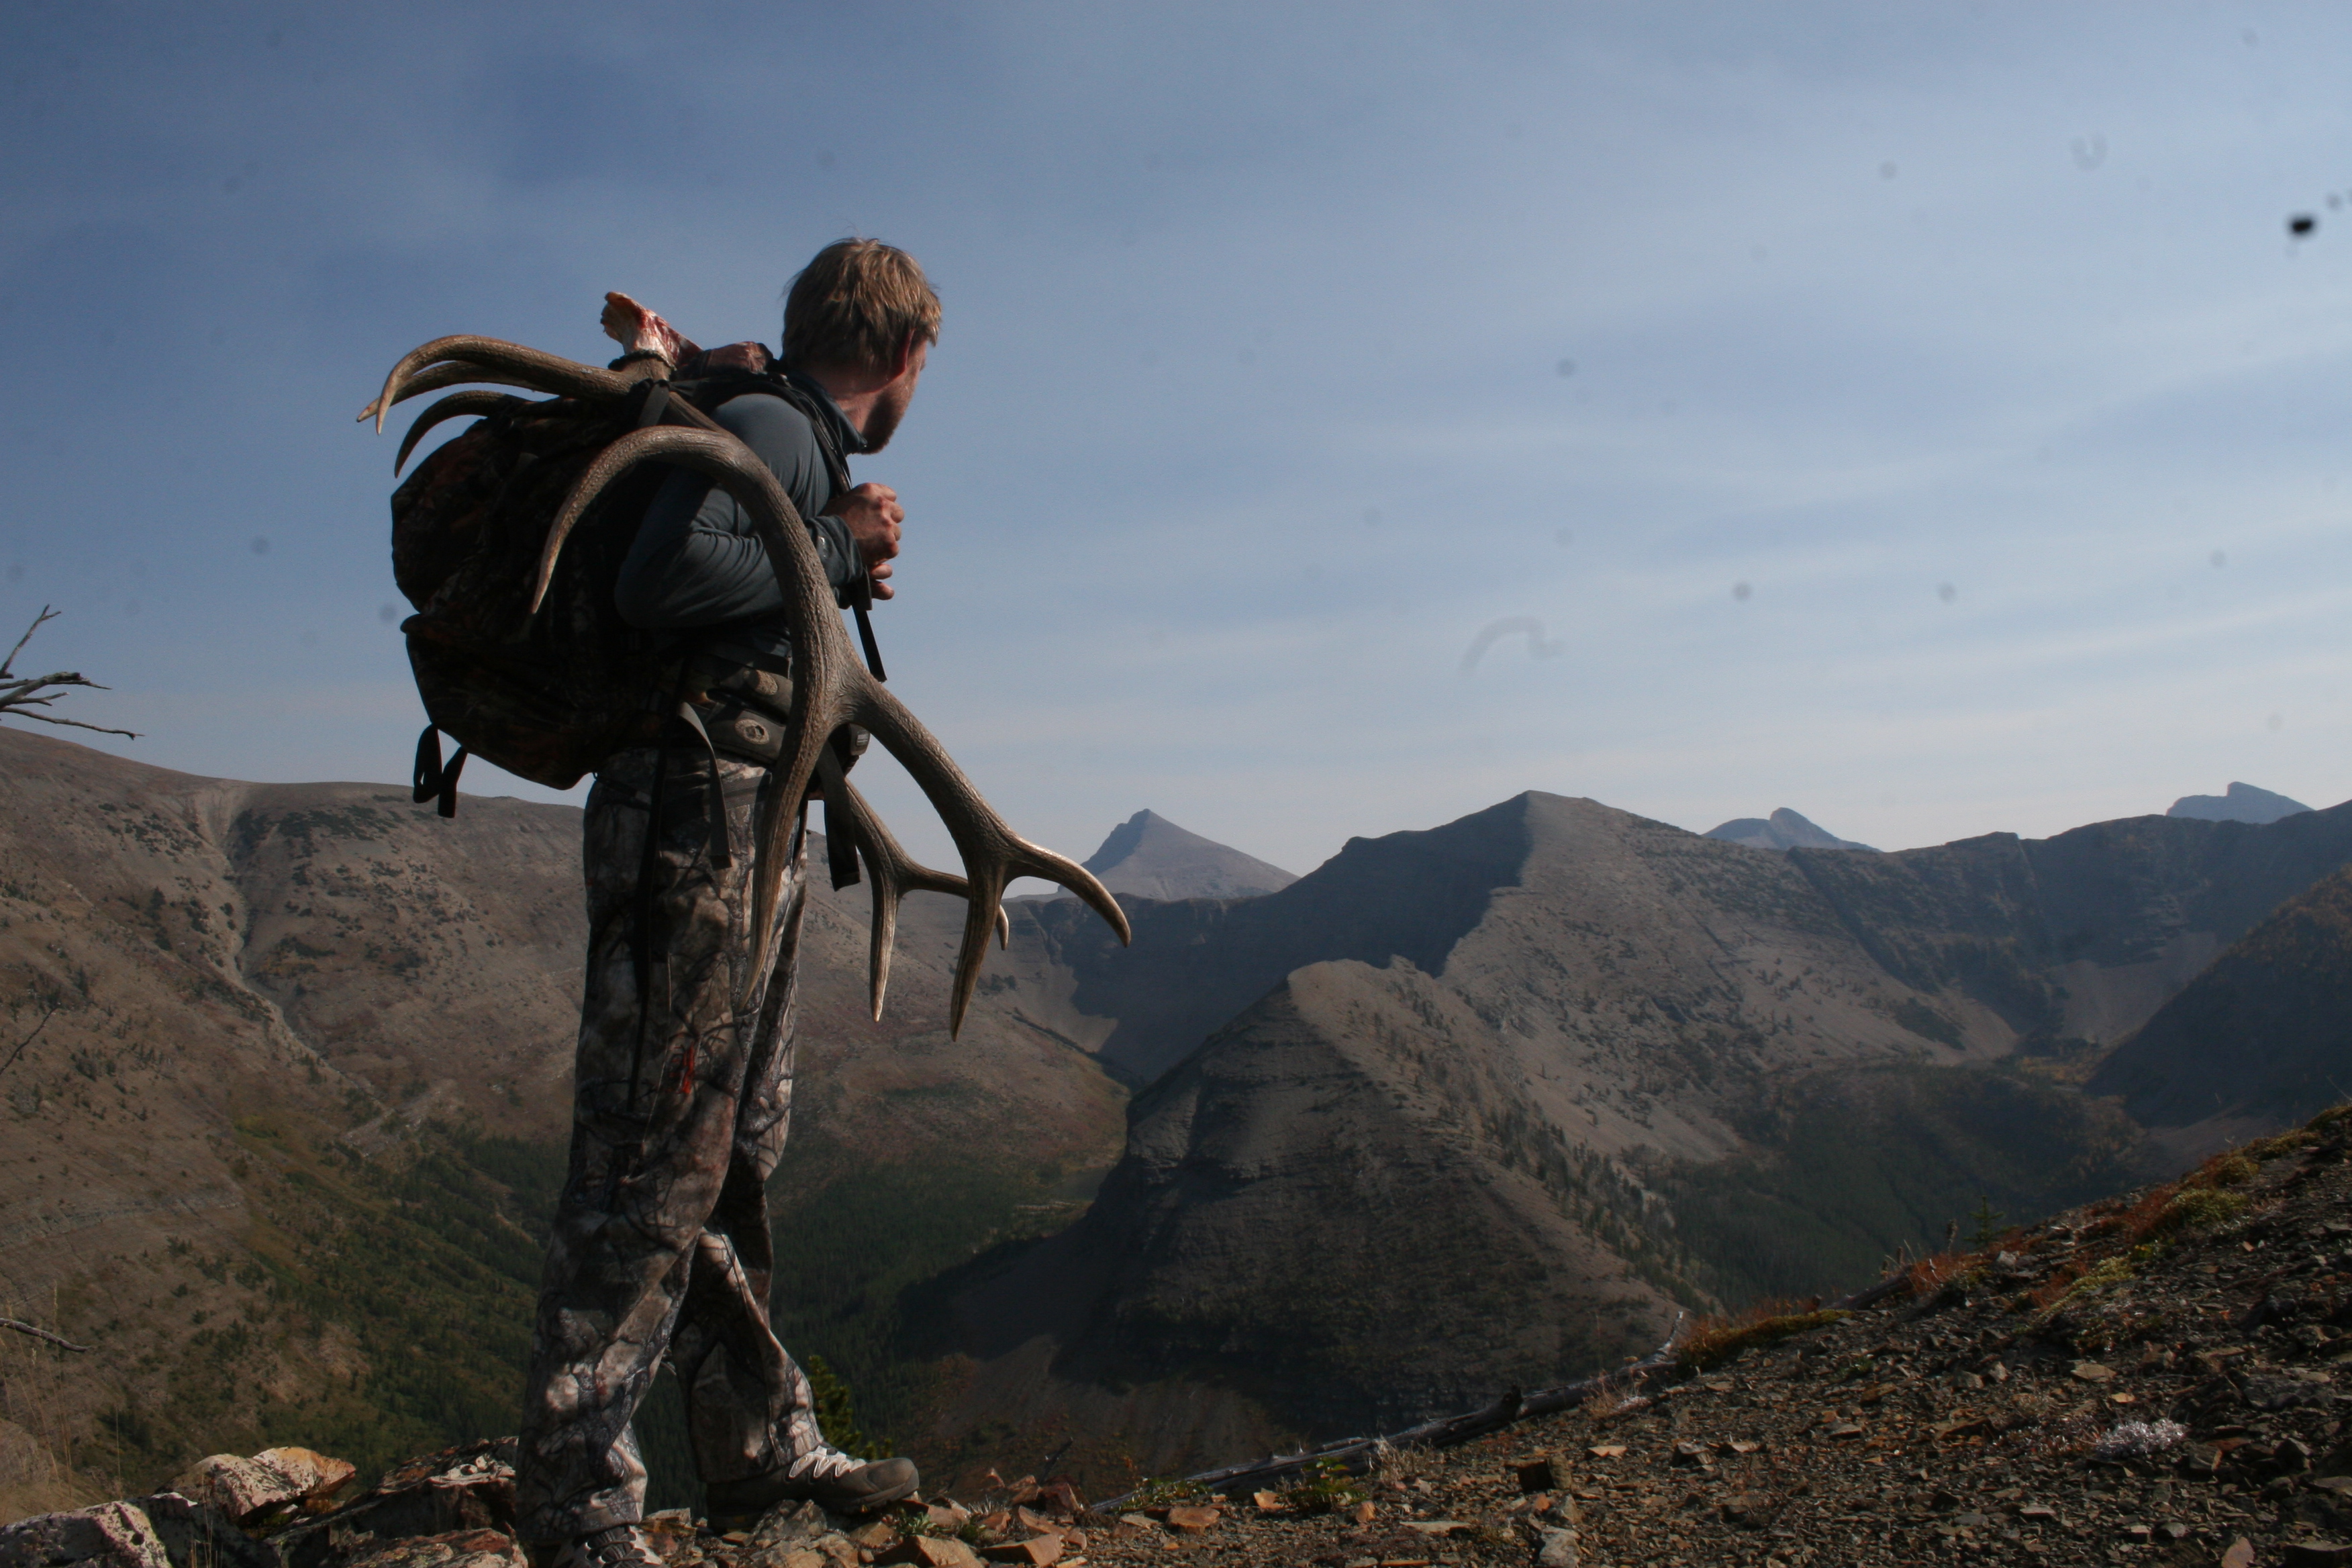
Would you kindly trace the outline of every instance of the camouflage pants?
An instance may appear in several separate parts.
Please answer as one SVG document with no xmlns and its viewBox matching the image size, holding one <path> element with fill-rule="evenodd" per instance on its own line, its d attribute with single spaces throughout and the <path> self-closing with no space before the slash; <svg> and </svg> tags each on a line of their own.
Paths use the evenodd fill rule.
<svg viewBox="0 0 2352 1568">
<path fill-rule="evenodd" d="M 786 1137 L 793 1075 L 793 964 L 803 907 L 805 839 L 799 817 L 776 852 L 790 856 L 773 962 L 757 968 L 751 952 L 756 808 L 772 784 L 765 768 L 723 757 L 718 764 L 732 865 L 711 865 L 710 759 L 693 751 L 670 751 L 652 853 L 649 905 L 638 894 L 660 752 L 622 752 L 600 771 L 586 808 L 584 860 L 590 935 L 570 1163 L 545 1265 L 520 1435 L 517 1499 L 524 1540 L 549 1543 L 641 1518 L 646 1477 L 630 1422 L 665 1356 L 683 1385 L 692 1447 L 705 1485 L 767 1476 L 820 1443 L 808 1383 L 772 1333 L 766 1313 L 772 1248 L 763 1189 Z M 644 950 L 637 945 L 640 913 L 650 910 Z"/>
</svg>

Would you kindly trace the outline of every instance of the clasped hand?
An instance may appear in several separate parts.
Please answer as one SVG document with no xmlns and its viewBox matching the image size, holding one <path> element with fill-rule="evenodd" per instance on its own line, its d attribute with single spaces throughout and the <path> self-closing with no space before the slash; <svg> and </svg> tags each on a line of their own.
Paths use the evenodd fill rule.
<svg viewBox="0 0 2352 1568">
<path fill-rule="evenodd" d="M 887 581 L 893 572 L 889 562 L 899 553 L 901 529 L 905 514 L 893 489 L 868 481 L 835 496 L 824 510 L 827 514 L 839 517 L 846 525 L 872 582 L 875 598 L 887 599 L 895 593 Z"/>
</svg>

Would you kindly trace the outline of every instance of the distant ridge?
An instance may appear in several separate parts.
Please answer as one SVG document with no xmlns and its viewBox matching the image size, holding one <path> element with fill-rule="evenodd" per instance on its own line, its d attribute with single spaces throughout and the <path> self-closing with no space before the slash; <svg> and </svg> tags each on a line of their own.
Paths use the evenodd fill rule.
<svg viewBox="0 0 2352 1568">
<path fill-rule="evenodd" d="M 1745 818 L 1727 821 L 1707 831 L 1704 836 L 1762 849 L 1785 851 L 1793 848 L 1827 848 L 1876 852 L 1874 847 L 1836 837 L 1795 811 L 1784 807 L 1775 810 L 1769 818 Z"/>
<path fill-rule="evenodd" d="M 2166 815 L 2174 817 L 2265 825 L 2291 816 L 2309 812 L 2314 808 L 2283 795 L 2240 782 L 2231 782 L 2223 795 L 2188 795 L 2176 800 Z"/>
<path fill-rule="evenodd" d="M 1146 808 L 1114 829 L 1084 865 L 1113 892 L 1162 900 L 1199 898 L 1248 898 L 1277 891 L 1298 879 L 1294 874 L 1189 831 Z"/>
</svg>

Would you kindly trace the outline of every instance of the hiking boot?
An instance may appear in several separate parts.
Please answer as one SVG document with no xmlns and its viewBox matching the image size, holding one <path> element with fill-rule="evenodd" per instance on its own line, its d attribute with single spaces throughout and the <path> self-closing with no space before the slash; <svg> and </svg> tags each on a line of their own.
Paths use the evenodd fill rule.
<svg viewBox="0 0 2352 1568">
<path fill-rule="evenodd" d="M 664 1568 L 664 1564 L 635 1524 L 624 1524 L 612 1526 L 529 1554 L 537 1568 Z"/>
<path fill-rule="evenodd" d="M 786 1469 L 747 1480 L 712 1485 L 706 1489 L 706 1510 L 714 1531 L 750 1528 L 779 1502 L 807 1500 L 835 1513 L 869 1513 L 914 1494 L 919 1479 L 916 1465 L 902 1457 L 865 1462 L 831 1447 L 821 1447 L 794 1460 Z"/>
</svg>

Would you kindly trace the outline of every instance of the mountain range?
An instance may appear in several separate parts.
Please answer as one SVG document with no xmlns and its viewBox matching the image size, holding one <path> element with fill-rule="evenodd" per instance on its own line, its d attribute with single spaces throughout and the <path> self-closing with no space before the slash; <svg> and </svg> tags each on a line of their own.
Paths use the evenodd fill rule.
<svg viewBox="0 0 2352 1568">
<path fill-rule="evenodd" d="M 847 1377 L 867 1424 L 891 1429 L 935 1470 L 1056 1463 L 1098 1484 L 1445 1409 L 1609 1363 L 1655 1343 L 1678 1311 L 1850 1286 L 1981 1203 L 2022 1216 L 2117 1191 L 2153 1166 L 2305 1114 L 2351 1072 L 2334 984 L 2351 909 L 2352 806 L 2252 824 L 2167 816 L 1883 854 L 1727 842 L 1579 799 L 1528 793 L 1439 827 L 1358 840 L 1297 879 L 1141 812 L 1097 851 L 1136 925 L 1126 949 L 1071 900 L 1020 901 L 959 1043 L 943 1027 L 959 906 L 931 894 L 908 900 L 887 1021 L 863 1014 L 863 890 L 812 888 L 795 1136 L 776 1182 L 779 1326 Z M 361 1459 L 493 1430 L 509 1410 L 546 1205 L 560 1177 L 581 923 L 574 810 L 470 797 L 452 823 L 379 785 L 247 785 L 147 768 L 44 737 L 0 730 L 0 983 L 10 1011 L 0 1070 L 0 1295 L 100 1346 L 57 1418 L 90 1452 L 163 1473 L 194 1452 L 309 1437 Z M 644 1430 L 658 1500 L 685 1501 L 674 1394 L 657 1392 Z M 0 1507 L 16 1461 L 38 1436 L 0 1420 Z M 1158 899 L 1139 888 L 1249 887 L 1270 892 Z"/>
</svg>

